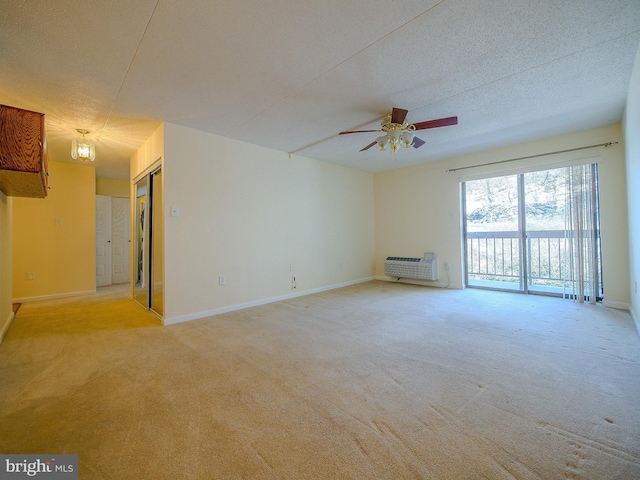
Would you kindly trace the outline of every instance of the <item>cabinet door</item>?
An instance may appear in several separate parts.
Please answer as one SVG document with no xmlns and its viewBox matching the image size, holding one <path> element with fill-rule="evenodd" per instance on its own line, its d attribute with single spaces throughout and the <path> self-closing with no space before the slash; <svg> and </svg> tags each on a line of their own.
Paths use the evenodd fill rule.
<svg viewBox="0 0 640 480">
<path fill-rule="evenodd" d="M 0 190 L 9 196 L 43 198 L 47 195 L 46 158 L 45 154 L 44 117 L 41 113 L 0 105 Z"/>
</svg>

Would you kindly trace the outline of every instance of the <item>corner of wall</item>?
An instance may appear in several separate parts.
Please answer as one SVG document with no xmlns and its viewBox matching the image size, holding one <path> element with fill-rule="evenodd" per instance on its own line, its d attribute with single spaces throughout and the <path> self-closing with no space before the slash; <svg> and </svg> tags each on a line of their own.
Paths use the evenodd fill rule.
<svg viewBox="0 0 640 480">
<path fill-rule="evenodd" d="M 630 308 L 629 312 L 637 333 L 639 337 L 640 335 L 640 316 L 631 309 Z"/>
<path fill-rule="evenodd" d="M 640 274 L 640 195 L 640 140 L 637 134 L 640 124 L 640 49 L 639 47 L 630 81 L 623 121 L 623 129 L 625 148 L 625 161 L 627 188 L 627 198 L 629 234 L 629 280 L 630 312 L 637 330 L 640 334 L 640 298 L 637 291 L 637 285 Z"/>
<path fill-rule="evenodd" d="M 0 344 L 14 317 L 12 305 L 13 284 L 12 281 L 12 245 L 13 203 L 11 197 L 7 197 L 4 193 L 0 192 Z"/>
<path fill-rule="evenodd" d="M 5 335 L 9 328 L 15 316 L 15 315 L 12 311 L 7 319 L 2 326 L 1 324 L 0 327 L 0 344 L 1 344 L 3 340 Z"/>
</svg>

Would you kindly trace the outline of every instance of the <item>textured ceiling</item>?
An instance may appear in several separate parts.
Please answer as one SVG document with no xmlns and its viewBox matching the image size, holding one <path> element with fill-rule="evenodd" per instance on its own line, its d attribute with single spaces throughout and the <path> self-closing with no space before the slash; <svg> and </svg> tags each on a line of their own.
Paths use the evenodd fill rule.
<svg viewBox="0 0 640 480">
<path fill-rule="evenodd" d="M 308 2 L 289 0 L 184 1 L 150 0 L 97 2 L 34 0 L 4 0 L 0 14 L 0 103 L 46 113 L 50 160 L 71 161 L 69 150 L 76 128 L 86 128 L 97 145 L 96 167 L 99 176 L 128 178 L 128 158 L 162 120 L 283 151 L 373 172 L 377 172 L 617 122 L 622 118 L 631 72 L 640 41 L 640 2 L 636 0 L 405 0 L 391 3 L 380 0 L 331 0 Z M 418 135 L 427 143 L 419 149 L 401 149 L 393 157 L 374 148 L 362 153 L 358 150 L 375 139 L 376 133 L 337 136 L 341 130 L 378 128 L 380 119 L 395 106 L 409 110 L 408 121 L 415 122 L 458 115 L 459 125 L 423 131 Z"/>
</svg>

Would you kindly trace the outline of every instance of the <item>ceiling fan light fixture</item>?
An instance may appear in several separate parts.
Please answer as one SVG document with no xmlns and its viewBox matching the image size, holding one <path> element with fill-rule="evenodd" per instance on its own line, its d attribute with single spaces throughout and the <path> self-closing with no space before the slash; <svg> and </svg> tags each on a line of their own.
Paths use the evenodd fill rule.
<svg viewBox="0 0 640 480">
<path fill-rule="evenodd" d="M 77 129 L 77 132 L 82 135 L 82 139 L 73 139 L 71 147 L 71 155 L 73 159 L 79 159 L 83 161 L 95 161 L 95 144 L 89 140 L 85 139 L 85 135 L 89 133 L 89 131 L 82 129 Z"/>
<path fill-rule="evenodd" d="M 376 137 L 376 142 L 378 145 L 379 150 L 382 151 L 386 150 L 389 146 L 389 137 L 386 135 L 384 135 L 377 138 Z"/>
<path fill-rule="evenodd" d="M 399 128 L 395 128 L 387 132 L 387 134 L 390 140 L 390 143 L 391 153 L 395 153 L 398 149 L 400 144 L 400 139 L 402 132 Z"/>
<path fill-rule="evenodd" d="M 405 131 L 401 134 L 400 139 L 401 137 L 401 143 L 403 147 L 408 148 L 412 146 L 413 144 L 414 135 L 412 131 Z"/>
<path fill-rule="evenodd" d="M 391 154 L 395 153 L 399 147 L 408 148 L 412 147 L 417 149 L 426 143 L 420 138 L 415 136 L 416 131 L 424 130 L 454 125 L 458 125 L 458 120 L 457 116 L 442 118 L 415 123 L 406 122 L 407 110 L 394 107 L 391 113 L 388 114 L 381 120 L 381 130 L 361 130 L 341 131 L 339 135 L 355 133 L 384 132 L 384 135 L 379 137 L 374 141 L 360 150 L 362 152 L 367 150 L 377 144 L 380 151 L 389 149 Z"/>
<path fill-rule="evenodd" d="M 387 133 L 389 137 L 392 142 L 398 142 L 402 132 L 400 129 L 395 129 L 391 130 Z"/>
</svg>

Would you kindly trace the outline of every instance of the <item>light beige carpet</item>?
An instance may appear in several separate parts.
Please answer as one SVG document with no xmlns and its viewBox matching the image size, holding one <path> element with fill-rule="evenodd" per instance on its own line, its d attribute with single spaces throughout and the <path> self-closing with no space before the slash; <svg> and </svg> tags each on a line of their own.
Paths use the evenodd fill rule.
<svg viewBox="0 0 640 480">
<path fill-rule="evenodd" d="M 625 312 L 550 298 L 473 290 L 443 290 L 377 281 L 168 327 L 160 327 L 155 317 L 111 288 L 96 296 L 23 304 L 0 347 L 0 453 L 78 453 L 82 479 L 640 479 L 640 342 L 630 318 Z"/>
</svg>

